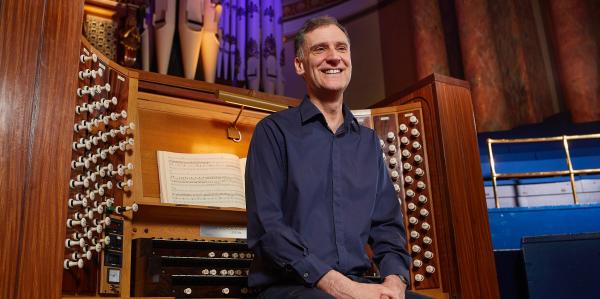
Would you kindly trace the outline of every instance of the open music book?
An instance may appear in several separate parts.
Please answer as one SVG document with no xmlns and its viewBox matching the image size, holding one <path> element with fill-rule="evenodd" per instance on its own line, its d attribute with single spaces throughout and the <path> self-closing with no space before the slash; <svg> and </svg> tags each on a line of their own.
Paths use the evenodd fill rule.
<svg viewBox="0 0 600 299">
<path fill-rule="evenodd" d="M 200 154 L 178 153 L 163 151 L 157 151 L 159 177 L 160 183 L 160 197 L 162 203 L 197 205 L 220 207 L 232 207 L 245 209 L 244 175 L 245 171 L 246 158 L 241 159 L 235 155 L 222 153 L 208 154 Z"/>
</svg>

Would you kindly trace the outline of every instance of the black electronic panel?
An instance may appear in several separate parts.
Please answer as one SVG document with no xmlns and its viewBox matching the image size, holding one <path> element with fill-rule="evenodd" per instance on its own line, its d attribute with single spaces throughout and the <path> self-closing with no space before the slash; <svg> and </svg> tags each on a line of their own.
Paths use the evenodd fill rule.
<svg viewBox="0 0 600 299">
<path fill-rule="evenodd" d="M 600 233 L 585 233 L 579 234 L 555 235 L 523 238 L 522 245 L 528 285 L 530 299 L 546 298 L 561 299 L 579 298 L 600 299 Z"/>
</svg>

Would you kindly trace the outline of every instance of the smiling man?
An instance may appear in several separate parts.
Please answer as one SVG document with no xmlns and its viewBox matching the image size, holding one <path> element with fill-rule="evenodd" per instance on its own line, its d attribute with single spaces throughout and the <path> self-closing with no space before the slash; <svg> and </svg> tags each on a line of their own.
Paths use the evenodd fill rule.
<svg viewBox="0 0 600 299">
<path fill-rule="evenodd" d="M 343 101 L 344 92 L 350 82 L 352 71 L 350 40 L 344 27 L 331 17 L 317 17 L 307 21 L 298 33 L 295 40 L 296 56 L 294 62 L 296 71 L 306 82 L 307 95 L 300 106 L 270 115 L 259 123 L 254 132 L 248 155 L 246 174 L 246 191 L 248 222 L 248 244 L 255 253 L 248 285 L 265 289 L 258 298 L 377 298 L 404 298 L 410 258 L 405 249 L 405 233 L 398 201 L 383 160 L 378 138 L 373 130 L 360 126 Z M 379 283 L 369 280 L 363 276 L 372 267 L 364 248 L 368 243 L 371 247 L 382 278 Z"/>
</svg>

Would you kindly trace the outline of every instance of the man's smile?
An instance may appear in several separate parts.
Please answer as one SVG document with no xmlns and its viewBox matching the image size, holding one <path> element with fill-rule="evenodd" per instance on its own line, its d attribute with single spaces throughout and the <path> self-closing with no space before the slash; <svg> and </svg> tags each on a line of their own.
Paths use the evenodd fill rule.
<svg viewBox="0 0 600 299">
<path fill-rule="evenodd" d="M 326 74 L 338 74 L 342 72 L 343 70 L 339 68 L 330 68 L 326 69 L 323 69 L 320 71 Z"/>
</svg>

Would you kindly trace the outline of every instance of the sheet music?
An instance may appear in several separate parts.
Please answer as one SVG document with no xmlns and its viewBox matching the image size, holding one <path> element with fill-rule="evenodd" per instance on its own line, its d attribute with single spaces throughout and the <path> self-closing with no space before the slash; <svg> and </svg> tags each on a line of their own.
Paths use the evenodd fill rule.
<svg viewBox="0 0 600 299">
<path fill-rule="evenodd" d="M 157 151 L 161 192 L 161 202 L 178 204 L 201 205 L 219 207 L 233 207 L 245 209 L 245 199 L 240 159 L 236 156 L 231 154 L 186 154 Z"/>
</svg>

